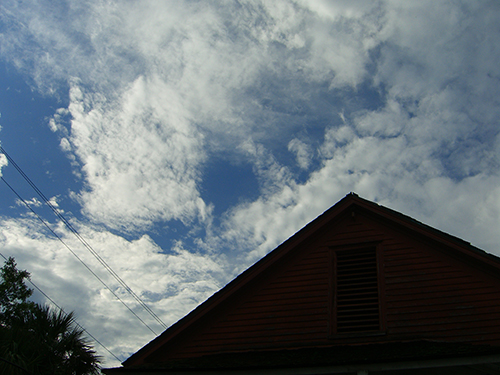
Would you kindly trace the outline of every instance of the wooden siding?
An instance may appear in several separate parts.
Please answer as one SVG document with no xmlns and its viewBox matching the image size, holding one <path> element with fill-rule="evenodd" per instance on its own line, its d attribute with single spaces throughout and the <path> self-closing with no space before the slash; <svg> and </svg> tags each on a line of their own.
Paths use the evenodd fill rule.
<svg viewBox="0 0 500 375">
<path fill-rule="evenodd" d="M 180 339 L 171 340 L 165 347 L 148 358 L 147 362 L 163 361 L 172 358 L 183 358 L 225 352 L 340 344 L 425 339 L 500 345 L 500 277 L 486 274 L 468 264 L 466 258 L 450 256 L 450 251 L 417 234 L 402 230 L 397 226 L 370 213 L 348 211 L 314 234 L 315 238 L 303 242 L 276 265 L 271 266 L 236 296 L 230 298 L 186 331 Z M 349 245 L 359 245 L 377 242 L 382 250 L 381 279 L 381 317 L 383 330 L 377 334 L 331 335 L 332 303 L 332 248 Z"/>
<path fill-rule="evenodd" d="M 193 356 L 229 350 L 233 351 L 275 347 L 286 347 L 301 342 L 305 344 L 325 340 L 328 329 L 328 291 L 329 285 L 328 248 L 318 248 L 307 253 L 307 257 L 299 256 L 292 260 L 285 269 L 276 271 L 261 285 L 246 295 L 246 299 L 228 308 L 224 314 L 216 318 L 212 325 L 199 332 L 181 348 L 174 349 L 176 357 Z"/>
<path fill-rule="evenodd" d="M 444 255 L 425 247 L 411 248 L 400 246 L 387 246 L 385 250 L 385 273 L 388 334 L 396 338 L 418 337 L 452 341 L 466 341 L 479 344 L 500 343 L 500 289 L 498 280 L 494 280 L 472 268 Z"/>
</svg>

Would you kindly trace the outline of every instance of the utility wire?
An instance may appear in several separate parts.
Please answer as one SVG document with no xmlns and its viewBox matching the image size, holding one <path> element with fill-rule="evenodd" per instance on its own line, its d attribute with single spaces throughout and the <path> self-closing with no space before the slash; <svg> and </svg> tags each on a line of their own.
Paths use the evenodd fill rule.
<svg viewBox="0 0 500 375">
<path fill-rule="evenodd" d="M 77 259 L 96 279 L 100 281 L 102 285 L 112 293 L 132 314 L 144 325 L 157 337 L 157 333 L 135 313 L 115 292 L 79 257 L 46 222 L 45 222 L 43 218 L 36 213 L 33 209 L 15 190 L 11 185 L 7 183 L 7 182 L 3 176 L 0 176 L 1 179 L 14 193 L 25 205 L 44 225 Z"/>
<path fill-rule="evenodd" d="M 1 145 L 0 148 L 0 152 L 4 154 L 8 160 L 28 183 L 53 212 L 66 226 L 77 238 L 84 246 L 101 264 L 124 288 L 162 327 L 166 329 L 168 327 L 158 316 L 123 280 L 104 260 L 92 247 L 78 232 L 71 224 L 47 198 L 9 155 Z"/>
<path fill-rule="evenodd" d="M 75 319 L 74 322 L 78 328 L 79 327 L 82 330 L 96 342 L 101 346 L 111 355 L 117 360 L 121 362 L 121 360 L 103 344 L 88 331 L 81 325 Z M 32 278 L 27 278 L 28 282 L 36 289 L 66 316 L 68 315 L 63 309 L 39 287 L 30 279 Z M 8 260 L 7 259 L 1 252 L 0 255 L 6 262 Z"/>
</svg>

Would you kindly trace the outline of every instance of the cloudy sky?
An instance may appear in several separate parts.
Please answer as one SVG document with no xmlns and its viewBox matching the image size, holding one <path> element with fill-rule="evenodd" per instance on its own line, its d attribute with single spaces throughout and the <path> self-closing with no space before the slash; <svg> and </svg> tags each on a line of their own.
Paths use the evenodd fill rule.
<svg viewBox="0 0 500 375">
<path fill-rule="evenodd" d="M 439 1 L 369 0 L 177 1 L 29 1 L 3 0 L 0 6 L 0 145 L 80 236 L 81 242 L 46 205 L 5 156 L 0 154 L 0 175 L 48 225 L 39 220 L 2 181 L 0 185 L 0 253 L 15 257 L 20 268 L 30 270 L 33 282 L 66 310 L 74 310 L 80 323 L 122 361 L 165 329 L 125 289 L 122 279 L 168 327 L 276 246 L 351 191 L 467 241 L 500 256 L 500 3 L 496 1 Z M 120 364 L 103 347 L 96 346 L 107 367 Z M 117 281 L 102 264 L 117 272 Z M 33 297 L 40 302 L 46 300 L 37 292 Z"/>
</svg>

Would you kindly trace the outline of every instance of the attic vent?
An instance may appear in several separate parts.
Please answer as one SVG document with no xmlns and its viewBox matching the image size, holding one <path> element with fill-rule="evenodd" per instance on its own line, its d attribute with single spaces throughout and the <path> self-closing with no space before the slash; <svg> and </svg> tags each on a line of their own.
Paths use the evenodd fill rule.
<svg viewBox="0 0 500 375">
<path fill-rule="evenodd" d="M 337 333 L 351 333 L 369 331 L 380 331 L 379 302 L 377 266 L 376 248 L 364 248 L 336 252 L 336 290 L 335 297 L 336 327 Z"/>
</svg>

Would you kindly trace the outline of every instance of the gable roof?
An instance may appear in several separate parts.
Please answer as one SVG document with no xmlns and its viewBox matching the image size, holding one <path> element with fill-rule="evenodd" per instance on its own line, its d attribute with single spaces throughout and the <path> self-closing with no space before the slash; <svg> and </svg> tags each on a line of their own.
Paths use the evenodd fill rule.
<svg viewBox="0 0 500 375">
<path fill-rule="evenodd" d="M 443 251 L 467 261 L 470 265 L 480 268 L 482 272 L 498 275 L 500 268 L 500 258 L 485 252 L 458 238 L 442 232 L 400 213 L 359 197 L 355 193 L 350 193 L 328 210 L 303 228 L 233 280 L 222 289 L 186 316 L 170 327 L 160 335 L 133 355 L 122 364 L 126 367 L 134 367 L 142 365 L 147 357 L 159 350 L 162 346 L 180 336 L 213 310 L 241 291 L 268 269 L 278 263 L 298 246 L 314 236 L 314 235 L 339 218 L 347 214 L 353 217 L 359 214 L 368 215 L 380 221 L 424 242 L 439 246 Z M 414 344 L 406 343 L 405 348 L 411 348 Z"/>
</svg>

